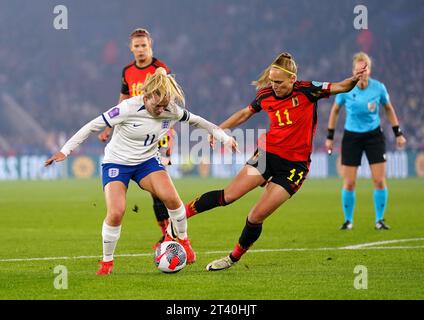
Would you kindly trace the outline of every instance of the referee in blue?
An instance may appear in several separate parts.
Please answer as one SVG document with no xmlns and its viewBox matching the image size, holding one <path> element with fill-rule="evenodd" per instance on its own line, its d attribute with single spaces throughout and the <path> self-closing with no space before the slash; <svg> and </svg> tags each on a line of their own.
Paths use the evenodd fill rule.
<svg viewBox="0 0 424 320">
<path fill-rule="evenodd" d="M 355 191 L 358 167 L 361 163 L 362 154 L 365 152 L 370 166 L 374 187 L 375 226 L 376 230 L 388 230 L 389 226 L 384 222 L 384 214 L 387 206 L 388 192 L 385 178 L 386 164 L 386 156 L 385 139 L 380 124 L 379 108 L 383 106 L 396 138 L 397 147 L 402 148 L 406 145 L 406 140 L 402 132 L 393 106 L 390 101 L 388 92 L 384 84 L 369 77 L 371 72 L 371 59 L 365 52 L 356 53 L 353 59 L 353 70 L 360 68 L 365 62 L 368 66 L 368 71 L 350 92 L 338 94 L 332 107 L 329 119 L 326 147 L 330 155 L 332 153 L 335 128 L 340 108 L 344 106 L 346 111 L 346 118 L 342 143 L 342 168 L 343 175 L 342 204 L 345 220 L 340 230 L 351 230 L 353 226 L 353 216 L 355 204 Z"/>
</svg>

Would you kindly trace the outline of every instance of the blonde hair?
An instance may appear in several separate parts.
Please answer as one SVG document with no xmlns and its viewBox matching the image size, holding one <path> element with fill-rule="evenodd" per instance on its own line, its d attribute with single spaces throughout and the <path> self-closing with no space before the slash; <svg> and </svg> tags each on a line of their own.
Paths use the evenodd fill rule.
<svg viewBox="0 0 424 320">
<path fill-rule="evenodd" d="M 367 54 L 364 52 L 357 52 L 353 57 L 353 62 L 352 67 L 354 70 L 356 62 L 366 62 L 369 70 L 370 68 L 371 70 L 372 61 L 368 54 Z"/>
<path fill-rule="evenodd" d="M 184 93 L 182 89 L 176 81 L 173 76 L 167 74 L 166 70 L 162 66 L 156 69 L 155 74 L 148 74 L 142 88 L 144 94 L 148 99 L 154 95 L 159 98 L 159 103 L 163 101 L 175 102 L 182 107 L 186 106 L 185 105 L 185 100 Z"/>
<path fill-rule="evenodd" d="M 258 90 L 266 87 L 270 85 L 269 76 L 270 69 L 274 67 L 287 73 L 292 76 L 296 76 L 297 72 L 297 68 L 296 63 L 292 56 L 288 52 L 283 52 L 277 56 L 274 60 L 261 74 L 257 80 L 252 82 L 252 85 L 256 86 Z"/>
</svg>

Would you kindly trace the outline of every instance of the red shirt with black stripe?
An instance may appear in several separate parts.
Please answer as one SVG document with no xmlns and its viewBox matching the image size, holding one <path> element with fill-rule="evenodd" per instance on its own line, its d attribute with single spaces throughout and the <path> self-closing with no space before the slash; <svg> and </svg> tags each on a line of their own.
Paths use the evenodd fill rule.
<svg viewBox="0 0 424 320">
<path fill-rule="evenodd" d="M 250 110 L 254 112 L 266 111 L 270 120 L 270 127 L 269 131 L 258 139 L 258 147 L 266 151 L 277 155 L 284 159 L 292 161 L 310 161 L 313 145 L 313 138 L 315 134 L 317 121 L 317 103 L 319 99 L 330 96 L 331 83 L 326 82 L 306 81 L 295 81 L 292 92 L 284 97 L 278 97 L 270 86 L 259 90 L 258 89 L 256 97 L 249 106 Z"/>
<path fill-rule="evenodd" d="M 125 66 L 122 72 L 122 80 L 121 93 L 133 97 L 142 94 L 142 86 L 148 74 L 154 74 L 157 68 L 162 67 L 170 74 L 170 70 L 165 63 L 153 57 L 151 64 L 145 67 L 141 68 L 137 66 L 135 61 L 132 61 L 129 65 Z"/>
</svg>

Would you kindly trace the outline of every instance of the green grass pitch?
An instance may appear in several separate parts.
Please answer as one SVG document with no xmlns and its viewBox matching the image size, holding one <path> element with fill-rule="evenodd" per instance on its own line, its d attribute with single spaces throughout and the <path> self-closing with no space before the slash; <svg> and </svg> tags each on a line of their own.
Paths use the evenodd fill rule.
<svg viewBox="0 0 424 320">
<path fill-rule="evenodd" d="M 263 190 L 259 188 L 232 205 L 201 214 L 189 220 L 189 233 L 199 261 L 175 274 L 162 274 L 154 267 L 152 246 L 161 234 L 155 222 L 150 195 L 131 183 L 127 199 L 127 210 L 124 218 L 121 238 L 117 247 L 114 274 L 104 277 L 96 276 L 97 262 L 101 257 L 101 225 L 106 213 L 100 179 L 91 180 L 33 181 L 0 182 L 0 299 L 192 299 L 196 300 L 221 299 L 231 300 L 248 299 L 270 300 L 295 299 L 424 299 L 424 179 L 389 180 L 389 202 L 385 220 L 393 228 L 388 231 L 374 231 L 374 212 L 372 198 L 372 184 L 370 180 L 358 180 L 354 228 L 351 232 L 337 230 L 343 221 L 340 202 L 341 179 L 307 180 L 298 194 L 273 214 L 264 224 L 262 236 L 240 262 L 231 269 L 219 272 L 206 272 L 205 267 L 208 262 L 230 252 L 239 237 L 248 211 Z M 174 181 L 183 200 L 187 201 L 206 191 L 223 188 L 229 181 L 208 179 L 183 179 Z M 54 289 L 55 269 L 60 264 L 68 269 L 68 288 L 64 290 Z M 357 265 L 365 266 L 367 271 L 367 289 L 356 289 L 354 285 L 355 277 L 365 276 L 353 271 Z M 139 207 L 138 213 L 131 211 L 135 204 Z M 339 249 L 355 245 L 363 245 L 352 249 Z"/>
</svg>

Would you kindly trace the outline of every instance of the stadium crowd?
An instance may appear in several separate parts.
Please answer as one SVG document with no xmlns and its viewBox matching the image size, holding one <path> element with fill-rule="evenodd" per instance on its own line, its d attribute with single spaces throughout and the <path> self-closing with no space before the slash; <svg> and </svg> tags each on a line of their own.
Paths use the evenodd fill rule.
<svg viewBox="0 0 424 320">
<path fill-rule="evenodd" d="M 300 66 L 298 78 L 308 80 L 339 81 L 350 72 L 353 53 L 364 50 L 374 59 L 372 76 L 386 84 L 411 150 L 424 150 L 424 94 L 420 87 L 424 81 L 424 31 L 421 20 L 424 13 L 424 4 L 419 0 L 406 3 L 399 0 L 388 1 L 382 10 L 380 2 L 364 1 L 368 9 L 368 30 L 356 30 L 353 25 L 355 1 L 329 2 L 270 0 L 265 7 L 264 2 L 250 0 L 242 2 L 219 0 L 198 4 L 188 0 L 152 2 L 143 10 L 134 10 L 139 2 L 130 0 L 123 9 L 119 3 L 94 0 L 89 3 L 73 3 L 68 5 L 69 25 L 68 30 L 55 30 L 52 23 L 54 2 L 48 1 L 32 10 L 19 10 L 21 1 L 1 5 L 0 24 L 5 32 L 0 32 L 0 115 L 3 121 L 0 127 L 0 155 L 49 152 L 54 150 L 82 125 L 116 103 L 119 95 L 122 68 L 132 59 L 127 46 L 129 32 L 136 27 L 145 27 L 150 31 L 154 40 L 154 55 L 166 62 L 185 90 L 189 109 L 218 123 L 253 100 L 256 89 L 250 85 L 271 58 L 281 51 L 291 52 Z M 324 150 L 327 122 L 333 98 L 319 103 L 319 120 L 314 150 Z M 249 127 L 266 128 L 268 119 L 262 114 L 249 122 Z M 394 137 L 387 121 L 383 121 L 389 150 L 394 148 Z M 100 153 L 104 146 L 94 138 L 85 148 Z M 336 142 L 340 142 L 343 121 L 339 121 Z M 160 19 L 155 18 L 155 12 L 161 12 Z"/>
</svg>

